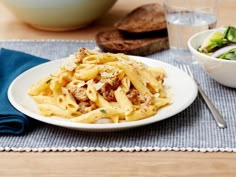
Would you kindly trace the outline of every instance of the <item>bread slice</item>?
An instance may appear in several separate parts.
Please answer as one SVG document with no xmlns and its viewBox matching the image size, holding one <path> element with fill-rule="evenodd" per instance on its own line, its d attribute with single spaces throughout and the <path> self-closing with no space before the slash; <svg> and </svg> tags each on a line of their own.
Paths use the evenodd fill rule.
<svg viewBox="0 0 236 177">
<path fill-rule="evenodd" d="M 167 36 L 163 37 L 142 38 L 135 39 L 131 38 L 125 38 L 122 33 L 118 30 L 111 30 L 109 31 L 101 32 L 96 35 L 96 40 L 97 44 L 104 52 L 119 53 L 123 53 L 131 55 L 135 55 L 144 56 L 152 54 L 159 51 L 169 48 L 168 38 Z"/>
<path fill-rule="evenodd" d="M 133 33 L 141 33 L 155 31 L 162 30 L 167 28 L 164 11 L 163 7 L 160 4 L 156 3 L 150 3 L 152 4 L 147 4 L 139 7 L 133 10 L 114 24 L 114 27 L 119 30 L 128 32 Z"/>
</svg>

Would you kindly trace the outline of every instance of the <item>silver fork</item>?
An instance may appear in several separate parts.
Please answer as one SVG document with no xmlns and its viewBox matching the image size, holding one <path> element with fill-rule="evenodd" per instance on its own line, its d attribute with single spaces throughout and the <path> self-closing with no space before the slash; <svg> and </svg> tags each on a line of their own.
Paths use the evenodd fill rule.
<svg viewBox="0 0 236 177">
<path fill-rule="evenodd" d="M 187 73 L 188 73 L 191 78 L 196 82 L 198 89 L 199 92 L 203 99 L 207 105 L 213 116 L 217 124 L 220 128 L 226 128 L 227 126 L 225 120 L 224 121 L 223 117 L 215 106 L 205 93 L 199 84 L 194 77 L 189 66 L 184 64 L 182 64 L 181 66 L 180 64 L 180 69 L 181 69 Z"/>
</svg>

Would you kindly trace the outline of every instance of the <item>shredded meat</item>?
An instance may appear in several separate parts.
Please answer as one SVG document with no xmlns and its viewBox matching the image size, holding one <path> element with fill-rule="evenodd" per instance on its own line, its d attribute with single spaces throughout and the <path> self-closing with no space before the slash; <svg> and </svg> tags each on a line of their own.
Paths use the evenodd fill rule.
<svg viewBox="0 0 236 177">
<path fill-rule="evenodd" d="M 87 102 L 82 102 L 78 103 L 79 108 L 78 111 L 82 113 L 87 113 L 97 108 L 95 103 L 94 103 L 91 101 Z"/>
<path fill-rule="evenodd" d="M 99 74 L 94 78 L 94 82 L 97 83 L 100 81 L 101 81 L 101 75 Z"/>
<path fill-rule="evenodd" d="M 75 53 L 76 61 L 77 63 L 81 63 L 83 58 L 86 58 L 84 57 L 88 56 L 87 50 L 88 49 L 82 48 L 81 47 L 79 51 Z"/>
<path fill-rule="evenodd" d="M 147 96 L 139 95 L 139 99 L 141 104 L 148 105 L 150 105 L 152 100 L 150 96 Z"/>
<path fill-rule="evenodd" d="M 133 104 L 138 104 L 139 100 L 138 99 L 139 93 L 135 88 L 131 88 L 129 92 L 128 91 L 127 96 L 129 99 Z"/>
<path fill-rule="evenodd" d="M 110 102 L 112 101 L 116 101 L 114 93 L 114 89 L 113 91 L 112 86 L 109 82 L 105 82 L 101 89 L 100 88 L 100 92 L 104 98 L 105 99 Z"/>
<path fill-rule="evenodd" d="M 75 86 L 76 87 L 74 87 L 69 90 L 70 92 L 76 100 L 77 102 L 81 102 L 89 100 L 88 99 L 88 97 L 86 93 L 86 88 L 84 87 L 79 87 L 79 88 Z"/>
<path fill-rule="evenodd" d="M 135 105 L 142 104 L 148 105 L 151 104 L 151 97 L 149 96 L 140 95 L 138 91 L 134 88 L 131 88 L 129 92 L 128 91 L 127 96 L 131 102 Z"/>
<path fill-rule="evenodd" d="M 115 77 L 112 81 L 112 89 L 115 90 L 118 88 L 121 82 L 119 78 L 117 77 Z"/>
</svg>

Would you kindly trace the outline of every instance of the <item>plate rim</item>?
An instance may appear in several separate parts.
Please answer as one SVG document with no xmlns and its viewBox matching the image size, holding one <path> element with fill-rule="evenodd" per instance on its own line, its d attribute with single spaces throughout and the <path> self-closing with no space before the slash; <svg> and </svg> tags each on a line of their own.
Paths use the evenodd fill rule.
<svg viewBox="0 0 236 177">
<path fill-rule="evenodd" d="M 158 64 L 159 63 L 161 63 L 161 65 L 166 65 L 166 66 L 174 68 L 180 72 L 184 73 L 185 77 L 189 77 L 188 78 L 192 83 L 195 89 L 191 91 L 193 92 L 191 96 L 185 104 L 183 104 L 181 108 L 174 112 L 169 113 L 167 116 L 163 116 L 156 119 L 155 117 L 158 113 L 158 112 L 154 115 L 148 118 L 143 119 L 136 121 L 120 123 L 96 124 L 80 123 L 69 121 L 65 120 L 67 119 L 60 118 L 60 120 L 55 119 L 56 117 L 55 115 L 53 119 L 49 118 L 51 117 L 46 117 L 33 112 L 28 110 L 18 103 L 17 103 L 15 99 L 11 93 L 15 83 L 23 76 L 29 72 L 38 68 L 39 67 L 43 67 L 43 65 L 49 65 L 53 63 L 58 62 L 62 63 L 66 58 L 51 60 L 45 63 L 40 64 L 33 67 L 25 71 L 16 77 L 11 83 L 9 87 L 7 92 L 8 98 L 13 107 L 17 108 L 16 109 L 24 114 L 30 118 L 35 119 L 42 122 L 56 126 L 64 127 L 72 129 L 92 131 L 96 130 L 97 131 L 114 131 L 124 129 L 129 129 L 146 125 L 161 121 L 172 117 L 173 116 L 178 114 L 187 108 L 193 103 L 197 96 L 198 92 L 197 86 L 194 80 L 186 73 L 177 67 L 168 63 L 158 60 L 145 57 L 129 55 L 127 55 L 131 58 L 137 60 L 135 61 L 140 61 L 144 60 L 143 62 L 145 65 L 148 60 Z"/>
</svg>

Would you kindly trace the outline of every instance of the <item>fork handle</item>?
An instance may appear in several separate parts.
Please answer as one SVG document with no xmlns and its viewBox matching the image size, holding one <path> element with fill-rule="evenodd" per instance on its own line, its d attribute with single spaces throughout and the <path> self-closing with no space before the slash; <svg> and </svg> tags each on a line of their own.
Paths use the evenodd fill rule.
<svg viewBox="0 0 236 177">
<path fill-rule="evenodd" d="M 224 121 L 223 117 L 211 101 L 208 97 L 204 92 L 201 87 L 200 87 L 198 83 L 197 82 L 198 88 L 198 89 L 202 97 L 206 103 L 212 114 L 217 124 L 220 128 L 226 128 L 227 126 L 225 120 Z"/>
</svg>

